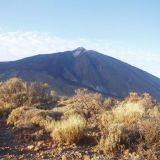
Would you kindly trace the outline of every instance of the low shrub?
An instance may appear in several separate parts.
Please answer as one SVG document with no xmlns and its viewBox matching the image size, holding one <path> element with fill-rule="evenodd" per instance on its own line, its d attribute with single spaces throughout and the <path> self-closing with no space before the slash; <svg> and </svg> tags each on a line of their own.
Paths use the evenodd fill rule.
<svg viewBox="0 0 160 160">
<path fill-rule="evenodd" d="M 155 145 L 156 144 L 160 145 L 160 117 L 158 118 L 153 118 L 145 120 L 142 120 L 139 127 L 141 131 L 142 136 L 143 134 L 145 146 L 149 148 L 151 145 Z"/>
<path fill-rule="evenodd" d="M 24 83 L 21 79 L 15 78 L 13 78 L 5 82 L 1 82 L 0 85 L 0 113 L 3 115 L 7 113 L 8 115 L 12 110 L 13 109 L 22 105 L 27 101 L 27 95 L 25 91 L 26 89 L 26 83 Z"/>
<path fill-rule="evenodd" d="M 57 100 L 56 92 L 52 90 L 49 89 L 48 84 L 44 83 L 36 83 L 38 82 L 32 83 L 27 83 L 22 80 L 18 78 L 12 78 L 8 80 L 0 83 L 0 114 L 9 114 L 12 110 L 13 109 L 23 106 L 41 106 L 42 109 L 44 105 L 45 106 L 49 106 L 47 105 L 50 104 L 54 105 Z"/>
<path fill-rule="evenodd" d="M 32 125 L 31 120 L 31 118 L 39 114 L 40 112 L 41 111 L 35 108 L 24 106 L 25 107 L 20 107 L 12 110 L 12 111 L 9 115 L 7 120 L 7 124 L 15 126 L 19 128 L 24 127 L 26 127 Z"/>
<path fill-rule="evenodd" d="M 51 122 L 61 118 L 60 117 L 62 116 L 62 113 L 58 112 L 55 112 L 51 110 L 43 110 L 32 107 L 28 107 L 27 106 L 23 107 L 20 107 L 13 110 L 10 114 L 7 120 L 7 123 L 11 125 L 13 125 L 19 128 L 28 127 L 35 125 L 36 125 L 43 128 L 47 128 L 50 124 Z"/>
<path fill-rule="evenodd" d="M 113 153 L 119 159 L 151 159 L 156 160 L 160 158 L 159 145 L 160 147 L 160 111 L 159 107 L 149 94 L 139 95 L 135 93 L 131 93 L 125 100 L 120 102 L 113 108 L 111 110 L 107 111 L 101 115 L 101 125 L 102 136 L 99 142 L 98 146 L 99 150 L 106 154 Z"/>
<path fill-rule="evenodd" d="M 105 136 L 101 138 L 98 146 L 100 150 L 102 150 L 105 154 L 112 153 L 110 152 L 114 153 L 119 151 L 122 152 L 124 148 L 125 149 L 132 147 L 133 149 L 134 145 L 135 145 L 139 143 L 141 139 L 141 137 L 140 133 L 138 129 L 134 127 L 129 127 L 131 128 L 126 127 L 125 124 L 114 124 L 110 125 L 107 131 L 106 136 Z"/>
</svg>

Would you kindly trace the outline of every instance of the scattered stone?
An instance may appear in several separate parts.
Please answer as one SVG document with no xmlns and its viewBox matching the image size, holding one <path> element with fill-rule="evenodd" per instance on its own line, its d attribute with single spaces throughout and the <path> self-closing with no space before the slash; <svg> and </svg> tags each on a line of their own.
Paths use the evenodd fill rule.
<svg viewBox="0 0 160 160">
<path fill-rule="evenodd" d="M 37 144 L 38 147 L 43 145 L 43 141 L 39 141 Z"/>
<path fill-rule="evenodd" d="M 56 144 L 52 144 L 52 146 L 50 147 L 55 148 L 56 146 Z"/>
<path fill-rule="evenodd" d="M 90 160 L 90 156 L 86 155 L 84 155 L 83 158 L 83 160 Z"/>
<path fill-rule="evenodd" d="M 62 160 L 67 160 L 67 159 L 66 155 L 62 155 Z"/>
<path fill-rule="evenodd" d="M 42 156 L 43 154 L 43 152 L 42 152 L 38 155 Z"/>
<path fill-rule="evenodd" d="M 34 149 L 34 151 L 39 151 L 40 149 L 37 145 Z"/>
<path fill-rule="evenodd" d="M 27 145 L 27 149 L 32 150 L 33 150 L 34 146 L 33 145 L 29 145 L 28 147 Z"/>
<path fill-rule="evenodd" d="M 52 147 L 52 143 L 48 143 L 48 146 L 51 147 Z"/>
<path fill-rule="evenodd" d="M 62 148 L 58 148 L 58 152 L 61 153 L 63 149 Z"/>
<path fill-rule="evenodd" d="M 75 155 L 79 157 L 80 158 L 82 158 L 82 154 L 79 152 L 75 152 Z"/>
</svg>

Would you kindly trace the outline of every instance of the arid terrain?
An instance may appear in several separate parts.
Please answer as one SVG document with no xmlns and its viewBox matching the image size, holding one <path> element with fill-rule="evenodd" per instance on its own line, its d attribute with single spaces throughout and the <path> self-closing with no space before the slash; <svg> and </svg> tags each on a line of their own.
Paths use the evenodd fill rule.
<svg viewBox="0 0 160 160">
<path fill-rule="evenodd" d="M 28 83 L 16 78 L 11 79 L 0 83 L 0 159 L 3 160 L 25 160 L 23 159 L 32 160 L 50 159 L 59 160 L 156 160 L 160 159 L 160 104 L 147 93 L 140 94 L 132 92 L 127 97 L 122 100 L 114 99 L 110 97 L 105 97 L 98 93 L 91 92 L 86 89 L 80 89 L 76 90 L 74 95 L 69 97 L 59 96 L 46 84 L 40 83 Z"/>
</svg>

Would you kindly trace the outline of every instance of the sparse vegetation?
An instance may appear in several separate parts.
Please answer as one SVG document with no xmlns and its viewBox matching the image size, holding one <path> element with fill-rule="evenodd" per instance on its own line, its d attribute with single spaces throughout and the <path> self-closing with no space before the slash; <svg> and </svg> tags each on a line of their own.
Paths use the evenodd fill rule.
<svg viewBox="0 0 160 160">
<path fill-rule="evenodd" d="M 140 157 L 138 158 L 143 159 L 144 155 L 148 152 L 154 148 L 152 155 L 154 154 L 154 157 L 159 157 L 160 155 L 159 151 L 160 139 L 160 129 L 159 125 L 160 119 L 160 114 L 158 106 L 156 106 L 155 101 L 147 94 L 140 96 L 139 95 L 135 93 L 131 93 L 125 100 L 121 102 L 114 108 L 110 111 L 106 111 L 106 113 L 103 113 L 101 118 L 101 122 L 103 133 L 103 134 L 107 136 L 102 137 L 99 143 L 99 147 L 105 154 L 114 153 L 123 155 L 126 150 L 130 153 L 131 156 L 132 152 L 136 153 L 135 157 Z M 133 155 L 129 158 L 133 157 Z"/>
<path fill-rule="evenodd" d="M 23 106 L 41 106 L 46 105 L 51 103 L 54 104 L 56 99 L 56 92 L 55 92 L 52 90 L 50 90 L 47 84 L 39 83 L 32 83 L 28 84 L 22 80 L 17 78 L 13 78 L 11 79 L 0 83 L 0 113 L 5 113 L 7 114 L 13 110 L 11 109 L 14 109 Z"/>
<path fill-rule="evenodd" d="M 24 142 L 30 143 L 32 138 L 33 143 L 39 140 L 41 136 L 47 137 L 46 140 L 50 141 L 51 145 L 47 145 L 47 147 L 57 145 L 57 151 L 61 144 L 65 148 L 76 145 L 78 151 L 73 152 L 71 147 L 66 153 L 65 149 L 60 152 L 54 153 L 55 155 L 65 153 L 64 157 L 71 156 L 68 152 L 73 153 L 71 154 L 77 155 L 82 158 L 82 156 L 76 152 L 86 152 L 92 160 L 104 159 L 112 160 L 110 159 L 143 160 L 143 159 L 150 160 L 150 159 L 157 160 L 160 158 L 160 110 L 159 104 L 147 93 L 140 95 L 136 93 L 132 93 L 122 101 L 119 101 L 112 98 L 106 98 L 99 94 L 90 92 L 87 89 L 77 90 L 75 95 L 71 97 L 57 97 L 54 91 L 51 92 L 47 84 L 32 83 L 28 84 L 17 78 L 12 79 L 0 84 L 0 112 L 2 121 L 6 121 L 7 128 L 13 126 L 13 131 L 18 129 L 21 131 L 15 133 L 15 138 L 22 139 L 28 139 Z M 27 148 L 34 148 L 34 146 L 30 146 Z M 47 108 L 47 104 L 52 107 Z M 78 150 L 79 146 L 82 148 Z"/>
</svg>

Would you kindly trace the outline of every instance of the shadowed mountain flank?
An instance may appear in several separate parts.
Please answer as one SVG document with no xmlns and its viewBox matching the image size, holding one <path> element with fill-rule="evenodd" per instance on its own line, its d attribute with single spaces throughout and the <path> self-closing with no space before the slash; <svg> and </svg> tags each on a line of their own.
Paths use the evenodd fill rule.
<svg viewBox="0 0 160 160">
<path fill-rule="evenodd" d="M 12 77 L 18 77 L 30 82 L 32 81 L 45 82 L 55 89 L 60 95 L 72 95 L 75 89 L 80 88 L 87 88 L 90 90 L 102 93 L 102 94 L 118 98 L 122 98 L 126 96 L 130 92 L 134 91 L 140 93 L 147 92 L 151 94 L 156 99 L 160 100 L 160 79 L 148 73 L 130 65 L 114 58 L 105 55 L 92 50 L 87 50 L 82 47 L 80 47 L 72 51 L 67 51 L 58 53 L 38 55 L 11 62 L 6 62 L 0 63 L 0 80 L 5 80 Z"/>
</svg>

